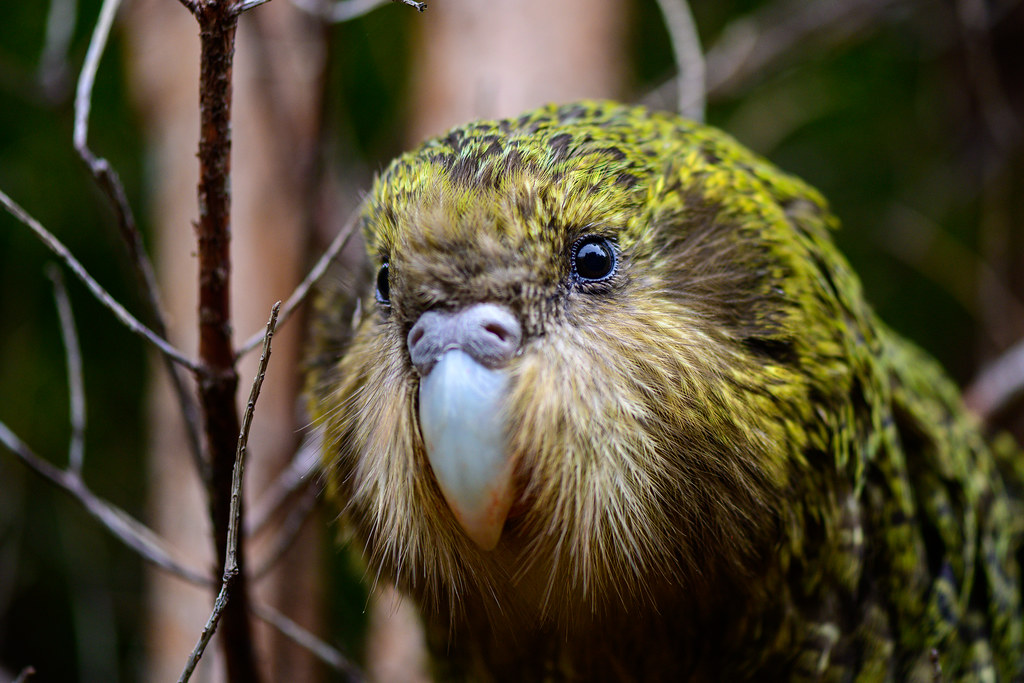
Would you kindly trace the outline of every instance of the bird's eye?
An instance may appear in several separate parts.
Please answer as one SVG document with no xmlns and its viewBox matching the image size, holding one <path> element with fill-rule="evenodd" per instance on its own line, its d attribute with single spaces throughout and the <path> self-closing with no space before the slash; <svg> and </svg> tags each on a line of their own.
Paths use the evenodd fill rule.
<svg viewBox="0 0 1024 683">
<path fill-rule="evenodd" d="M 572 272 L 580 280 L 587 282 L 595 282 L 605 280 L 614 274 L 617 263 L 615 248 L 611 242 L 606 238 L 598 236 L 587 236 L 577 241 L 573 247 L 572 254 Z"/>
<path fill-rule="evenodd" d="M 389 271 L 389 264 L 386 262 L 381 265 L 376 278 L 376 299 L 379 303 L 387 305 L 390 304 Z"/>
</svg>

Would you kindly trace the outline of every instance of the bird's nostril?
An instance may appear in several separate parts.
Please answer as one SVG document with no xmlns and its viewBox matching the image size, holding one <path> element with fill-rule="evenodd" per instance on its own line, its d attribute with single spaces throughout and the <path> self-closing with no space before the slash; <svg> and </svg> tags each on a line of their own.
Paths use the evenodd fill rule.
<svg viewBox="0 0 1024 683">
<path fill-rule="evenodd" d="M 423 377 L 429 373 L 442 354 L 449 350 L 460 349 L 471 356 L 475 361 L 489 367 L 498 367 L 514 356 L 522 341 L 522 332 L 519 322 L 511 311 L 497 304 L 476 304 L 457 312 L 431 311 L 424 312 L 410 330 L 406 339 L 410 359 Z"/>
<path fill-rule="evenodd" d="M 411 330 L 408 341 L 410 348 L 415 346 L 424 336 L 424 330 L 422 326 L 417 325 Z"/>
<path fill-rule="evenodd" d="M 497 337 L 503 343 L 509 339 L 511 333 L 504 327 L 497 323 L 489 323 L 484 325 L 485 331 Z"/>
</svg>

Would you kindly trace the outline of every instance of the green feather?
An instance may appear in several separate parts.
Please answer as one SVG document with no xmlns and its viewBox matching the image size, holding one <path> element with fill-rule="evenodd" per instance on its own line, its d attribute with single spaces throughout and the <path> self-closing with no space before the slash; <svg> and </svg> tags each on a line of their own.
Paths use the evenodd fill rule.
<svg viewBox="0 0 1024 683">
<path fill-rule="evenodd" d="M 987 444 L 941 367 L 877 319 L 830 234 L 838 225 L 819 193 L 752 154 L 720 131 L 671 116 L 605 101 L 538 108 L 517 119 L 469 123 L 398 158 L 376 180 L 362 219 L 370 262 L 389 264 L 391 306 L 384 309 L 367 294 L 351 341 L 339 331 L 344 295 L 324 293 L 309 384 L 312 412 L 325 433 L 324 461 L 339 504 L 373 571 L 408 592 L 422 607 L 443 676 L 484 680 L 859 680 L 1021 680 L 1024 676 L 1020 563 L 1024 554 L 1024 458 L 1009 440 Z M 522 495 L 493 554 L 477 550 L 455 526 L 425 460 L 415 412 L 416 378 L 405 349 L 405 335 L 422 311 L 455 310 L 483 300 L 507 306 L 525 329 L 522 354 L 510 364 L 508 430 Z M 602 235 L 618 245 L 620 268 L 606 284 L 574 281 L 568 251 L 582 235 Z"/>
</svg>

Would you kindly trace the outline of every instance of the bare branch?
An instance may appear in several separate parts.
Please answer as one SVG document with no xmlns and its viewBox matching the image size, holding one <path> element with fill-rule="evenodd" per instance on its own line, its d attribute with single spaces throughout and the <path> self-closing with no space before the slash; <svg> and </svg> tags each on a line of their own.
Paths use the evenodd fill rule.
<svg viewBox="0 0 1024 683">
<path fill-rule="evenodd" d="M 8 212 L 33 231 L 54 254 L 82 281 L 103 306 L 112 311 L 116 318 L 130 330 L 150 342 L 166 355 L 197 374 L 206 374 L 203 366 L 183 354 L 140 322 L 97 283 L 82 265 L 58 239 L 0 189 L 0 202 Z"/>
<path fill-rule="evenodd" d="M 249 434 L 256 403 L 263 383 L 271 351 L 271 344 L 281 305 L 280 301 L 273 306 L 264 336 L 263 349 L 241 424 L 232 473 L 230 512 L 224 568 L 220 590 L 215 600 L 213 609 L 196 645 L 191 654 L 179 679 L 179 683 L 186 683 L 191 677 L 218 625 L 221 615 L 229 600 L 231 588 L 239 574 L 239 566 L 237 553 L 241 512 L 241 500 L 245 458 Z"/>
<path fill-rule="evenodd" d="M 293 545 L 315 509 L 317 500 L 317 491 L 311 484 L 311 479 L 304 482 L 306 486 L 303 494 L 282 525 L 275 543 L 261 564 L 253 571 L 252 575 L 255 580 L 261 579 L 269 573 Z"/>
<path fill-rule="evenodd" d="M 700 39 L 694 19 L 687 0 L 657 0 L 671 41 L 678 72 L 677 81 L 678 113 L 685 117 L 703 123 L 705 116 L 705 64 Z"/>
<path fill-rule="evenodd" d="M 295 493 L 310 484 L 315 479 L 311 476 L 317 471 L 322 436 L 321 431 L 314 429 L 302 443 L 289 464 L 265 490 L 253 509 L 247 515 L 245 532 L 247 536 L 254 536 L 260 533 L 277 514 L 280 509 Z"/>
<path fill-rule="evenodd" d="M 294 5 L 300 9 L 324 21 L 332 23 L 341 23 L 355 19 L 368 13 L 390 2 L 398 2 L 412 7 L 422 13 L 427 7 L 427 2 L 416 2 L 412 0 L 339 0 L 332 4 L 323 0 L 292 0 Z M 246 0 L 243 4 L 243 10 L 262 3 L 268 0 Z"/>
<path fill-rule="evenodd" d="M 235 12 L 240 15 L 241 13 L 262 5 L 267 3 L 271 0 L 245 0 L 244 2 L 240 2 L 236 7 Z"/>
<path fill-rule="evenodd" d="M 235 469 L 241 469 L 238 463 L 243 462 L 255 407 L 265 376 L 266 369 L 270 358 L 272 338 L 277 325 L 282 302 L 278 301 L 273 306 L 266 328 L 261 356 L 242 420 L 238 443 Z M 232 523 L 237 533 L 240 500 L 233 484 L 232 491 Z"/>
<path fill-rule="evenodd" d="M 315 283 L 323 276 L 331 262 L 345 246 L 354 233 L 358 220 L 359 210 L 355 210 L 351 215 L 327 249 L 308 274 L 289 297 L 284 305 L 280 318 L 280 323 L 284 323 L 304 300 Z M 250 352 L 259 344 L 263 333 L 256 333 L 238 348 L 236 355 L 240 357 Z"/>
<path fill-rule="evenodd" d="M 175 560 L 164 546 L 163 542 L 154 532 L 119 508 L 96 496 L 76 473 L 59 469 L 37 455 L 0 421 L 0 441 L 26 465 L 37 474 L 49 481 L 78 501 L 88 513 L 100 522 L 115 536 L 144 559 L 178 577 L 196 585 L 207 586 L 211 584 L 210 578 L 205 574 L 189 568 Z"/>
<path fill-rule="evenodd" d="M 73 142 L 76 150 L 91 172 L 97 184 L 107 197 L 116 215 L 118 226 L 146 300 L 157 336 L 167 339 L 167 328 L 159 293 L 159 288 L 152 264 L 148 257 L 122 183 L 119 176 L 106 159 L 97 157 L 88 146 L 89 120 L 93 87 L 100 60 L 105 49 L 114 17 L 121 0 L 104 0 L 100 15 L 92 35 L 76 88 Z M 176 366 L 165 355 L 164 359 L 185 423 L 191 455 L 203 482 L 209 482 L 208 468 L 203 460 L 197 405 Z"/>
<path fill-rule="evenodd" d="M 21 671 L 17 677 L 11 683 L 26 683 L 30 677 L 36 675 L 36 671 L 33 666 L 28 666 L 21 670 Z"/>
<path fill-rule="evenodd" d="M 705 54 L 706 97 L 712 101 L 731 95 L 812 42 L 819 46 L 838 44 L 875 23 L 879 16 L 893 6 L 909 0 L 779 0 L 749 15 L 735 20 L 725 27 L 717 40 Z M 669 89 L 678 86 L 677 79 L 671 79 L 643 97 L 643 101 L 652 104 L 665 101 Z"/>
<path fill-rule="evenodd" d="M 246 535 L 253 536 L 263 531 L 293 497 L 297 492 L 302 493 L 285 518 L 272 547 L 261 563 L 251 575 L 257 580 L 267 575 L 293 544 L 315 508 L 318 492 L 314 485 L 316 478 L 312 476 L 317 469 L 322 441 L 322 430 L 314 428 L 303 442 L 289 464 L 264 492 L 246 523 Z"/>
<path fill-rule="evenodd" d="M 215 632 L 224 608 L 227 604 L 229 596 L 229 588 L 237 572 L 237 565 L 229 565 L 225 570 L 220 589 L 216 597 L 212 611 L 196 645 L 191 653 L 177 683 L 186 683 L 191 677 Z M 234 555 L 233 549 L 229 554 Z"/>
<path fill-rule="evenodd" d="M 236 403 L 239 380 L 232 338 L 231 283 L 231 198 L 230 187 L 231 153 L 232 79 L 238 18 L 236 2 L 202 1 L 195 10 L 200 35 L 198 219 L 195 224 L 197 240 L 199 357 L 209 373 L 199 382 L 199 400 L 203 418 L 203 435 L 210 472 L 208 504 L 218 565 L 225 573 L 233 562 L 238 578 L 230 582 L 230 603 L 226 602 L 226 591 L 210 627 L 220 623 L 221 643 L 225 659 L 226 680 L 232 683 L 257 683 L 261 680 L 248 610 L 249 592 L 245 577 L 246 555 L 243 541 L 232 537 L 234 475 L 241 424 Z"/>
<path fill-rule="evenodd" d="M 306 649 L 331 668 L 345 675 L 350 682 L 357 683 L 365 680 L 364 674 L 338 650 L 322 640 L 281 613 L 268 606 L 252 604 L 252 611 L 256 616 L 274 628 L 300 646 Z"/>
<path fill-rule="evenodd" d="M 71 430 L 71 437 L 69 443 L 68 468 L 71 473 L 80 476 L 84 460 L 84 452 L 86 417 L 86 410 L 81 353 L 73 316 L 63 279 L 59 268 L 51 263 L 46 272 L 53 283 L 55 299 L 59 317 L 62 337 L 65 348 L 69 393 L 69 411 Z"/>
<path fill-rule="evenodd" d="M 75 120 L 73 138 L 74 146 L 81 154 L 83 149 L 87 152 L 86 140 L 88 129 L 88 120 L 91 107 L 91 96 L 99 61 L 105 47 L 116 12 L 120 4 L 120 0 L 104 0 L 87 52 L 76 90 L 75 105 Z"/>
<path fill-rule="evenodd" d="M 1024 328 L 1019 323 L 1024 320 L 1024 305 L 1005 284 L 989 262 L 971 249 L 962 244 L 940 226 L 920 212 L 903 205 L 897 204 L 892 206 L 885 230 L 877 234 L 878 243 L 887 251 L 916 270 L 944 290 L 979 321 L 979 328 L 1000 348 L 1008 347 Z M 997 324 L 977 308 L 978 286 L 982 286 L 994 309 L 1003 311 L 1008 330 Z"/>
<path fill-rule="evenodd" d="M 68 82 L 68 50 L 73 36 L 77 12 L 77 0 L 51 0 L 46 26 L 44 44 L 36 74 L 36 79 L 44 95 L 55 102 L 62 98 Z"/>
<path fill-rule="evenodd" d="M 709 95 L 722 95 L 735 89 L 806 43 L 810 39 L 839 42 L 870 25 L 881 12 L 904 0 L 853 0 L 805 2 L 801 0 L 781 0 L 750 16 L 736 20 L 723 31 L 720 38 L 707 53 L 707 90 Z"/>
<path fill-rule="evenodd" d="M 1001 149 L 1012 149 L 1014 143 L 1021 135 L 1021 128 L 1006 92 L 1002 86 L 990 37 L 985 35 L 994 22 L 986 3 L 981 0 L 957 0 L 955 4 L 969 76 L 966 82 L 974 89 L 981 119 L 993 141 Z"/>
<path fill-rule="evenodd" d="M 1020 340 L 994 361 L 988 364 L 970 384 L 964 392 L 965 403 L 985 421 L 989 421 L 1024 396 L 1024 340 Z"/>
</svg>

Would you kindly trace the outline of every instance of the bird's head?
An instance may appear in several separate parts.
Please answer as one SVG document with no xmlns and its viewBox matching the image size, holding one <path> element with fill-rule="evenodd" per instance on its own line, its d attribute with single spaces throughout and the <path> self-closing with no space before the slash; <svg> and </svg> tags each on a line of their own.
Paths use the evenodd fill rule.
<svg viewBox="0 0 1024 683">
<path fill-rule="evenodd" d="M 789 520 L 784 501 L 805 464 L 812 374 L 800 360 L 830 337 L 805 331 L 836 311 L 813 262 L 829 222 L 818 194 L 759 160 L 717 131 L 670 117 L 601 102 L 539 109 L 517 120 L 468 124 L 397 159 L 377 178 L 362 219 L 375 277 L 350 344 L 313 376 L 313 411 L 325 434 L 325 465 L 372 567 L 440 610 L 457 610 L 468 595 L 566 624 L 584 614 L 655 604 L 666 592 L 699 596 L 711 587 L 742 584 L 761 567 Z"/>
</svg>

